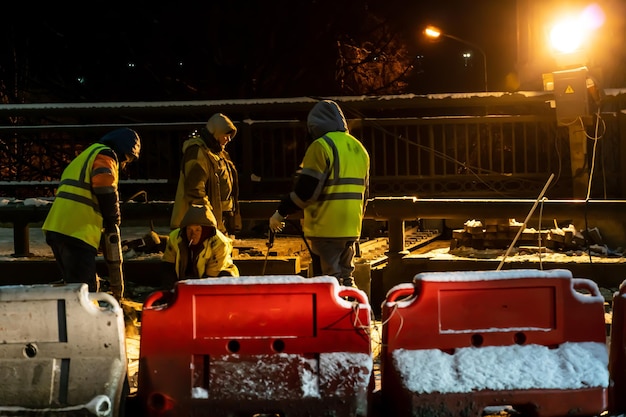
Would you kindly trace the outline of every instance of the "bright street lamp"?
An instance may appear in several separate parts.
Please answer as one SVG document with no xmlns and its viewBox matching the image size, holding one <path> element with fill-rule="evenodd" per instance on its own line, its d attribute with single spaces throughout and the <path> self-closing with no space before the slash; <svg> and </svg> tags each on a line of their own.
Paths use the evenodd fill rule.
<svg viewBox="0 0 626 417">
<path fill-rule="evenodd" d="M 561 17 L 560 20 L 555 22 L 550 32 L 549 37 L 550 44 L 553 50 L 557 65 L 561 67 L 572 67 L 586 65 L 588 59 L 587 54 L 592 44 L 591 40 L 596 29 L 603 25 L 605 18 L 603 10 L 598 5 L 594 4 L 586 7 L 582 12 L 574 13 Z"/>
<path fill-rule="evenodd" d="M 464 39 L 443 32 L 439 29 L 433 26 L 427 26 L 424 33 L 427 37 L 433 39 L 437 39 L 442 36 L 448 38 L 452 39 L 467 45 L 476 50 L 481 54 L 483 58 L 484 80 L 484 90 L 488 92 L 487 73 L 487 58 L 485 53 L 482 48 L 475 44 Z"/>
</svg>

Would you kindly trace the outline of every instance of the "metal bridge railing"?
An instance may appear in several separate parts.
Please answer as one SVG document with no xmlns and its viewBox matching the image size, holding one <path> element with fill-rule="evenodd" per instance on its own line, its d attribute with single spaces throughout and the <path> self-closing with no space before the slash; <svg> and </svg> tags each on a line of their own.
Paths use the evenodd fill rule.
<svg viewBox="0 0 626 417">
<path fill-rule="evenodd" d="M 407 107 L 413 102 L 425 107 L 424 101 L 407 101 L 400 110 L 366 111 L 369 107 L 379 109 L 387 104 L 354 101 L 345 111 L 351 132 L 364 143 L 371 156 L 371 197 L 416 195 L 424 198 L 478 197 L 527 198 L 536 197 L 549 175 L 557 176 L 548 195 L 552 198 L 571 198 L 571 176 L 567 130 L 557 126 L 553 111 L 548 111 L 538 105 L 522 114 L 508 114 L 464 116 L 452 98 L 448 106 L 427 112 Z M 174 106 L 165 102 L 162 107 L 134 105 L 132 117 L 118 116 L 125 108 L 116 109 L 115 116 L 99 113 L 95 104 L 90 118 L 74 116 L 69 109 L 55 108 L 58 121 L 38 124 L 35 117 L 26 112 L 23 119 L 0 127 L 0 196 L 28 197 L 53 195 L 54 184 L 69 161 L 81 150 L 113 128 L 125 125 L 136 129 L 143 137 L 141 158 L 122 176 L 122 180 L 133 180 L 120 187 L 124 197 L 146 189 L 150 200 L 173 200 L 179 171 L 182 143 L 192 131 L 205 125 L 204 116 L 173 113 L 160 120 L 153 120 Z M 250 104 L 231 105 L 224 110 L 237 123 L 239 134 L 227 148 L 240 173 L 240 194 L 242 199 L 275 199 L 289 191 L 309 141 L 306 128 L 306 116 L 311 106 L 307 101 L 283 116 L 274 112 L 272 104 L 266 104 L 263 113 L 255 107 L 256 115 L 247 115 Z M 622 152 L 619 117 L 607 117 L 605 121 L 606 136 L 597 155 L 604 198 L 621 198 L 623 193 L 620 183 Z M 465 114 L 480 113 L 470 106 Z M 0 117 L 9 111 L 0 107 Z M 37 108 L 43 118 L 47 110 Z M 358 113 L 351 109 L 359 104 Z M 105 110 L 112 111 L 110 104 Z"/>
</svg>

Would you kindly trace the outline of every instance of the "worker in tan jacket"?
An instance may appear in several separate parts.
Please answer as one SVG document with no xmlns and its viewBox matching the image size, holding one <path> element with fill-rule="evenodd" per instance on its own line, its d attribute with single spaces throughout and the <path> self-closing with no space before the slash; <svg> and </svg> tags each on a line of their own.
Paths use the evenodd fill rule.
<svg viewBox="0 0 626 417">
<path fill-rule="evenodd" d="M 191 205 L 203 205 L 211 209 L 216 219 L 218 230 L 227 235 L 231 235 L 241 230 L 241 221 L 238 198 L 238 173 L 225 147 L 236 135 L 237 129 L 231 120 L 222 113 L 217 113 L 210 118 L 204 128 L 194 134 L 184 142 L 182 147 L 183 155 L 170 226 L 172 230 L 181 226 L 181 222 L 186 212 Z"/>
</svg>

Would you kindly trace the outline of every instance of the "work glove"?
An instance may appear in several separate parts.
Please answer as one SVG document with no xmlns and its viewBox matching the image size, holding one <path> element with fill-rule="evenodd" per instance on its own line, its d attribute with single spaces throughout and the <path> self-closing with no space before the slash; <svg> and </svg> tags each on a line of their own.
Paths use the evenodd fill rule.
<svg viewBox="0 0 626 417">
<path fill-rule="evenodd" d="M 270 218 L 269 221 L 269 227 L 272 232 L 276 233 L 282 231 L 282 230 L 285 226 L 285 225 L 284 221 L 285 217 L 281 215 L 277 210 Z"/>
</svg>

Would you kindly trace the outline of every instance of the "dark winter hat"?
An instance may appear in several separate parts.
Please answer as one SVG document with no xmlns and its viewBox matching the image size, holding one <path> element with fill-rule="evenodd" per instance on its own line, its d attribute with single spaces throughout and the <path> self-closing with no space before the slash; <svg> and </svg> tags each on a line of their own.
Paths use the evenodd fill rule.
<svg viewBox="0 0 626 417">
<path fill-rule="evenodd" d="M 123 162 L 126 155 L 130 155 L 133 159 L 138 159 L 139 157 L 141 145 L 139 136 L 137 132 L 129 128 L 121 128 L 112 131 L 103 136 L 100 140 L 99 143 L 103 144 L 113 149 L 117 155 L 119 160 Z"/>
</svg>

